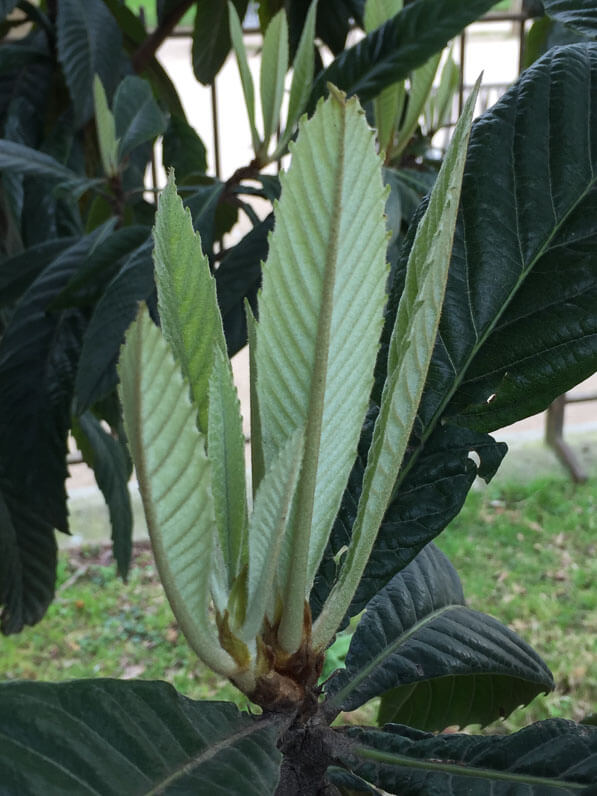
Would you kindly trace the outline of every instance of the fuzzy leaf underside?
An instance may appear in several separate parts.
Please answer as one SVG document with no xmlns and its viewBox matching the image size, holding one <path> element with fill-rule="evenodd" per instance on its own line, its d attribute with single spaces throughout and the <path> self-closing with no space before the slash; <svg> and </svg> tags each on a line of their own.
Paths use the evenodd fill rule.
<svg viewBox="0 0 597 796">
<path fill-rule="evenodd" d="M 154 259 L 159 308 L 163 332 L 170 345 L 190 386 L 193 400 L 198 408 L 198 426 L 204 434 L 208 425 L 209 384 L 215 346 L 225 353 L 226 348 L 216 296 L 215 282 L 210 272 L 207 259 L 203 253 L 199 236 L 194 232 L 190 212 L 177 194 L 173 174 L 160 197 L 154 232 Z"/>
<path fill-rule="evenodd" d="M 276 571 L 280 555 L 288 555 L 288 550 L 284 551 L 289 545 L 287 531 L 292 501 L 295 491 L 299 473 L 303 446 L 303 433 L 298 429 L 289 439 L 277 459 L 261 481 L 257 491 L 248 531 L 248 550 L 249 564 L 247 589 L 248 609 L 243 634 L 247 639 L 253 637 L 260 631 L 265 612 L 276 599 Z"/>
<path fill-rule="evenodd" d="M 366 564 L 376 535 L 391 499 L 396 480 L 416 418 L 436 338 L 447 278 L 462 177 L 477 87 L 469 98 L 456 128 L 432 192 L 426 212 L 417 229 L 408 262 L 405 288 L 401 298 L 389 346 L 388 377 L 383 390 L 380 411 L 376 421 L 363 480 L 363 486 L 349 549 L 338 581 L 330 597 L 329 611 L 324 608 L 313 631 L 319 645 L 326 645 L 342 617 L 337 616 L 341 606 L 351 601 Z"/>
<path fill-rule="evenodd" d="M 360 728 L 349 729 L 346 734 L 354 744 L 354 755 L 346 754 L 342 758 L 358 776 L 389 793 L 413 796 L 472 793 L 476 796 L 511 796 L 515 793 L 527 796 L 559 796 L 590 793 L 597 778 L 597 730 L 560 719 L 552 719 L 534 724 L 510 736 L 480 736 L 455 734 L 434 736 L 402 725 L 387 725 L 383 731 Z"/>
<path fill-rule="evenodd" d="M 316 451 L 308 466 L 317 468 L 308 578 L 312 579 L 321 555 L 351 467 L 369 395 L 384 299 L 386 234 L 383 219 L 384 193 L 372 136 L 358 104 L 335 95 L 319 107 L 317 116 L 301 125 L 289 174 L 282 176 L 282 196 L 277 209 L 276 226 L 270 240 L 269 258 L 264 267 L 257 341 L 258 393 L 266 466 L 294 431 L 309 422 L 322 427 L 315 440 L 308 430 L 304 449 Z"/>
<path fill-rule="evenodd" d="M 188 387 L 166 341 L 143 309 L 127 333 L 119 365 L 125 425 L 143 501 L 147 523 L 160 576 L 174 613 L 190 645 L 202 660 L 214 670 L 226 674 L 236 670 L 232 659 L 221 650 L 208 619 L 210 584 L 215 554 L 216 524 L 211 487 L 211 469 L 205 451 L 205 440 L 195 426 L 196 409 L 190 400 Z"/>
<path fill-rule="evenodd" d="M 260 84 L 264 131 L 264 141 L 266 146 L 277 127 L 279 121 L 289 54 L 288 41 L 288 29 L 286 19 L 286 13 L 283 8 L 274 17 L 269 24 L 263 42 L 260 77 Z"/>
<path fill-rule="evenodd" d="M 209 387 L 209 418 L 207 440 L 208 457 L 210 461 L 212 474 L 212 491 L 221 547 L 230 578 L 237 575 L 246 556 L 246 535 L 247 513 L 244 449 L 245 445 L 238 397 L 228 357 L 217 347 Z"/>
<path fill-rule="evenodd" d="M 262 796 L 273 793 L 277 781 L 280 757 L 275 747 L 276 720 L 256 720 L 229 703 L 189 700 L 164 682 L 123 681 L 100 679 L 56 684 L 23 682 L 5 683 L 0 686 L 0 774 L 5 792 L 29 795 L 62 796 L 66 793 L 111 796 L 123 794 L 192 793 L 225 793 L 231 796 Z"/>
</svg>

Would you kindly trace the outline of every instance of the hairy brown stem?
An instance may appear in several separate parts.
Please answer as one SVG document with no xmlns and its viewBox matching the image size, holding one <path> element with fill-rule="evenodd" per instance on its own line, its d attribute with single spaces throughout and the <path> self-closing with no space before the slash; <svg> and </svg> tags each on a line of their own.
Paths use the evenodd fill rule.
<svg viewBox="0 0 597 796">
<path fill-rule="evenodd" d="M 147 37 L 132 56 L 132 61 L 133 67 L 136 73 L 143 72 L 161 45 L 172 32 L 178 23 L 193 4 L 195 0 L 185 0 L 178 5 L 166 14 L 160 25 Z"/>
</svg>

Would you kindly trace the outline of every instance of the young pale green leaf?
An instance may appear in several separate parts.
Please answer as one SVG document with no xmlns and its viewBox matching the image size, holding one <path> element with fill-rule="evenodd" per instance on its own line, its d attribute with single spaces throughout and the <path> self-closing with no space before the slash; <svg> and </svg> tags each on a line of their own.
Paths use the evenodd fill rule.
<svg viewBox="0 0 597 796">
<path fill-rule="evenodd" d="M 99 77 L 95 74 L 93 86 L 95 117 L 98 140 L 103 169 L 106 176 L 111 177 L 116 175 L 118 171 L 118 142 L 116 135 L 114 118 L 108 106 L 105 91 Z"/>
<path fill-rule="evenodd" d="M 355 631 L 346 659 L 346 667 L 330 680 L 326 689 L 330 695 L 330 704 L 344 710 L 354 710 L 375 696 L 385 694 L 382 706 L 385 719 L 408 718 L 410 725 L 425 729 L 441 730 L 450 725 L 485 724 L 507 715 L 514 709 L 531 701 L 538 693 L 552 690 L 554 686 L 551 674 L 541 658 L 511 630 L 493 618 L 465 607 L 461 584 L 455 570 L 442 552 L 430 544 L 370 601 Z M 444 698 L 435 703 L 429 699 L 437 690 Z"/>
<path fill-rule="evenodd" d="M 436 338 L 447 278 L 467 148 L 474 106 L 479 83 L 468 100 L 457 126 L 430 198 L 429 206 L 417 230 L 408 264 L 406 281 L 390 343 L 388 358 L 388 377 L 385 385 L 363 481 L 363 488 L 349 548 L 339 579 L 313 629 L 314 644 L 324 648 L 333 636 L 355 592 L 390 500 L 416 416 Z"/>
<path fill-rule="evenodd" d="M 154 259 L 160 316 L 164 335 L 170 344 L 185 376 L 189 380 L 193 400 L 197 407 L 199 429 L 206 434 L 208 424 L 209 380 L 213 364 L 214 349 L 218 348 L 225 354 L 226 346 L 216 296 L 215 283 L 209 269 L 209 263 L 202 251 L 200 237 L 194 232 L 190 211 L 184 208 L 182 201 L 177 194 L 174 176 L 171 172 L 166 187 L 160 196 L 154 231 Z"/>
<path fill-rule="evenodd" d="M 297 494 L 292 561 L 287 589 L 293 600 L 285 599 L 285 611 L 292 604 L 297 615 L 281 623 L 291 637 L 302 628 L 303 603 L 322 555 L 356 452 L 356 448 L 368 403 L 385 299 L 386 266 L 385 261 L 386 236 L 383 214 L 385 194 L 371 130 L 356 99 L 347 100 L 333 89 L 330 98 L 319 106 L 313 118 L 302 123 L 288 174 L 282 176 L 282 193 L 264 272 L 257 337 L 257 383 L 266 466 L 270 465 L 295 429 L 306 427 L 304 465 Z"/>
<path fill-rule="evenodd" d="M 284 86 L 289 57 L 288 28 L 285 12 L 283 8 L 274 17 L 268 26 L 264 39 L 262 52 L 260 78 L 261 98 L 264 130 L 263 139 L 264 156 L 271 138 L 278 126 L 284 90 Z"/>
<path fill-rule="evenodd" d="M 378 132 L 378 139 L 380 150 L 389 154 L 391 149 L 397 125 L 402 115 L 405 98 L 405 92 L 404 81 L 400 81 L 384 89 L 374 101 L 375 117 L 375 122 Z M 364 13 L 365 32 L 370 33 L 403 9 L 403 0 L 367 0 Z"/>
<path fill-rule="evenodd" d="M 209 395 L 207 449 L 212 471 L 212 491 L 221 547 L 230 583 L 239 572 L 246 555 L 246 532 L 247 516 L 244 445 L 240 407 L 229 359 L 220 349 L 216 347 L 214 362 L 209 383 Z"/>
<path fill-rule="evenodd" d="M 518 793 L 527 796 L 557 796 L 567 794 L 591 794 L 597 777 L 597 730 L 559 718 L 536 723 L 510 736 L 480 736 L 461 734 L 446 734 L 434 735 L 398 725 L 389 725 L 384 731 L 361 728 L 347 729 L 346 738 L 353 742 L 352 755 L 349 743 L 342 758 L 352 771 L 385 792 L 424 796 L 431 794 L 492 794 L 496 796 L 511 796 Z"/>
<path fill-rule="evenodd" d="M 442 68 L 436 92 L 430 96 L 429 101 L 424 109 L 426 131 L 428 134 L 438 130 L 449 121 L 453 99 L 458 88 L 460 70 L 454 59 L 451 47 L 445 62 Z"/>
<path fill-rule="evenodd" d="M 314 41 L 318 0 L 313 0 L 308 11 L 295 57 L 293 63 L 293 74 L 289 98 L 287 118 L 285 129 L 272 159 L 284 153 L 300 117 L 306 106 L 311 91 L 314 72 Z"/>
<path fill-rule="evenodd" d="M 267 607 L 276 601 L 276 575 L 279 555 L 284 544 L 288 526 L 292 501 L 299 475 L 303 448 L 303 432 L 298 428 L 289 439 L 276 460 L 265 475 L 258 488 L 249 527 L 248 607 L 245 622 L 242 629 L 242 636 L 248 640 L 255 637 L 261 628 Z"/>
<path fill-rule="evenodd" d="M 370 33 L 392 17 L 401 11 L 403 7 L 403 0 L 367 0 L 364 11 L 364 25 L 366 33 Z"/>
<path fill-rule="evenodd" d="M 210 793 L 231 796 L 264 796 L 274 792 L 279 775 L 280 756 L 275 743 L 280 721 L 274 716 L 254 718 L 229 703 L 191 700 L 180 694 L 168 683 L 156 681 L 101 679 L 88 679 L 57 684 L 21 681 L 3 683 L 0 687 L 0 765 L 3 793 L 60 796 L 70 792 L 85 796 L 119 796 L 123 794 Z"/>
<path fill-rule="evenodd" d="M 397 157 L 403 152 L 416 130 L 419 120 L 432 89 L 433 83 L 441 57 L 441 52 L 430 59 L 421 67 L 413 72 L 410 77 L 410 89 L 408 102 L 404 119 L 400 126 L 396 143 L 392 151 L 393 157 Z"/>
<path fill-rule="evenodd" d="M 256 361 L 256 349 L 257 323 L 249 303 L 245 298 L 245 310 L 247 326 L 249 353 L 250 381 L 251 459 L 251 473 L 252 493 L 254 498 L 265 472 L 265 466 L 262 441 L 261 422 L 258 401 Z"/>
<path fill-rule="evenodd" d="M 205 451 L 205 439 L 196 426 L 196 410 L 190 400 L 188 387 L 166 341 L 143 309 L 127 333 L 119 367 L 125 426 L 141 492 L 147 523 L 160 576 L 173 611 L 192 649 L 213 670 L 227 676 L 238 671 L 235 662 L 220 646 L 208 617 L 210 585 L 217 531 L 211 487 L 212 476 L 210 464 Z"/>
<path fill-rule="evenodd" d="M 249 121 L 254 151 L 258 152 L 261 144 L 255 123 L 255 103 L 253 79 L 249 67 L 242 29 L 242 25 L 235 7 L 229 0 L 228 4 L 230 36 L 235 53 Z"/>
</svg>

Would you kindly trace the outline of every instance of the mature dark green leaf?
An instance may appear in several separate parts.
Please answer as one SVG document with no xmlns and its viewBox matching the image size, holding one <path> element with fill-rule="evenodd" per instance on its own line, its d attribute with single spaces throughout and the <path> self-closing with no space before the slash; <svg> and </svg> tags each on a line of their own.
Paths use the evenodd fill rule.
<svg viewBox="0 0 597 796">
<path fill-rule="evenodd" d="M 362 26 L 365 0 L 329 0 L 319 4 L 316 25 L 316 36 L 326 43 L 334 54 L 338 54 L 344 49 L 348 33 L 354 20 L 358 26 Z"/>
<path fill-rule="evenodd" d="M 58 7 L 57 26 L 58 34 L 57 39 L 58 55 L 73 103 L 76 123 L 80 127 L 93 116 L 93 100 L 92 87 L 94 75 L 98 74 L 109 98 L 119 78 L 122 38 L 120 30 L 114 18 L 101 0 L 60 0 Z"/>
<path fill-rule="evenodd" d="M 354 728 L 348 729 L 345 734 L 353 742 L 352 751 L 341 756 L 357 775 L 390 793 L 412 796 L 429 796 L 433 794 L 473 794 L 481 796 L 561 796 L 565 794 L 590 793 L 597 779 L 597 730 L 560 719 L 551 719 L 530 726 L 510 736 L 439 735 L 435 736 L 400 725 L 389 725 L 382 731 Z"/>
<path fill-rule="evenodd" d="M 369 101 L 379 94 L 382 89 L 404 78 L 415 68 L 422 65 L 432 55 L 438 52 L 467 25 L 474 21 L 494 5 L 495 0 L 414 0 L 392 19 L 357 43 L 340 54 L 327 68 L 320 72 L 314 84 L 308 107 L 313 109 L 318 98 L 325 93 L 327 83 L 331 82 L 349 94 L 358 94 L 362 103 Z"/>
<path fill-rule="evenodd" d="M 14 172 L 38 177 L 42 176 L 59 183 L 63 183 L 76 189 L 81 190 L 95 182 L 88 179 L 76 173 L 49 155 L 45 153 L 14 141 L 0 140 L 0 171 Z"/>
<path fill-rule="evenodd" d="M 3 788 L 8 792 L 31 796 L 42 793 L 46 796 L 61 796 L 68 792 L 113 796 L 155 793 L 219 793 L 231 796 L 262 796 L 273 793 L 277 782 L 280 756 L 275 746 L 276 719 L 256 719 L 225 702 L 195 702 L 180 695 L 168 684 L 161 682 L 90 680 L 58 684 L 21 682 L 0 685 L 0 769 Z"/>
<path fill-rule="evenodd" d="M 228 8 L 226 3 L 221 0 L 198 0 L 194 27 L 192 56 L 194 73 L 198 80 L 205 85 L 211 84 L 224 62 L 231 46 L 228 17 Z M 244 19 L 248 5 L 248 0 L 232 0 L 240 19 Z"/>
<path fill-rule="evenodd" d="M 266 260 L 268 249 L 268 234 L 273 228 L 273 215 L 269 215 L 265 220 L 255 227 L 235 246 L 229 249 L 215 273 L 218 301 L 222 317 L 229 355 L 233 355 L 245 345 L 247 340 L 247 331 L 244 307 L 244 298 L 248 299 L 255 312 L 257 293 L 261 283 L 261 262 Z"/>
<path fill-rule="evenodd" d="M 10 42 L 12 41 L 3 41 L 0 50 L 0 73 L 5 73 L 11 70 L 21 68 L 31 63 L 42 63 L 49 60 L 50 54 L 46 40 L 37 38 L 29 40 Z"/>
<path fill-rule="evenodd" d="M 119 86 L 114 96 L 113 109 L 117 137 L 119 141 L 118 148 L 118 155 L 121 161 L 137 146 L 153 139 L 165 131 L 166 120 L 153 96 L 151 88 L 148 82 L 136 76 L 127 76 Z"/>
<path fill-rule="evenodd" d="M 18 0 L 0 0 L 0 21 L 5 19 L 17 5 Z"/>
<path fill-rule="evenodd" d="M 154 289 L 151 241 L 147 241 L 130 255 L 117 275 L 113 278 L 96 306 L 84 336 L 75 385 L 76 410 L 81 414 L 98 400 L 108 394 L 118 383 L 116 364 L 126 330 L 136 315 L 138 303 L 148 297 Z"/>
<path fill-rule="evenodd" d="M 124 259 L 150 238 L 150 228 L 142 225 L 134 225 L 113 230 L 100 246 L 95 247 L 52 304 L 53 308 L 61 308 L 74 305 L 80 306 L 89 305 L 99 299 L 102 292 L 124 264 Z"/>
<path fill-rule="evenodd" d="M 167 128 L 163 138 L 163 164 L 165 169 L 174 168 L 179 185 L 183 185 L 188 178 L 200 174 L 204 174 L 207 169 L 206 150 L 203 142 L 192 126 L 187 123 L 185 119 L 179 116 L 172 114 Z"/>
<path fill-rule="evenodd" d="M 461 210 L 456 232 L 444 312 L 420 414 L 423 439 L 443 415 L 479 430 L 492 430 L 545 408 L 556 396 L 592 374 L 597 367 L 597 227 L 594 222 L 597 205 L 597 44 L 580 44 L 552 50 L 525 73 L 494 108 L 483 115 L 473 130 L 462 192 Z"/>
<path fill-rule="evenodd" d="M 125 443 L 109 434 L 91 412 L 85 412 L 74 424 L 73 429 L 79 450 L 88 466 L 92 468 L 99 488 L 104 496 L 109 511 L 112 533 L 113 551 L 117 564 L 119 574 L 126 579 L 131 559 L 133 520 L 130 497 L 127 484 L 131 473 L 130 459 Z"/>
<path fill-rule="evenodd" d="M 37 513 L 30 507 L 30 493 L 21 490 L 4 477 L 0 476 L 0 604 L 3 608 L 0 617 L 0 630 L 4 635 L 20 632 L 24 625 L 33 625 L 43 617 L 54 595 L 57 559 L 57 547 L 53 528 L 42 512 Z"/>
<path fill-rule="evenodd" d="M 412 467 L 387 511 L 367 566 L 349 610 L 349 617 L 358 614 L 368 602 L 393 576 L 407 565 L 427 543 L 436 537 L 459 512 L 477 475 L 489 481 L 495 473 L 506 451 L 504 443 L 497 443 L 489 436 L 447 426 L 440 426 L 426 443 L 423 451 L 411 453 Z M 359 458 L 353 470 L 333 529 L 325 556 L 317 576 L 310 598 L 313 615 L 317 616 L 337 575 L 337 558 L 343 548 L 349 544 L 361 489 L 363 465 Z M 368 435 L 366 431 L 361 448 L 368 449 Z M 474 451 L 479 458 L 479 464 L 475 463 L 469 454 Z"/>
<path fill-rule="evenodd" d="M 382 796 L 380 791 L 372 787 L 362 779 L 351 772 L 342 768 L 331 766 L 326 773 L 326 779 L 339 789 L 342 796 L 361 796 L 361 794 L 369 796 Z"/>
<path fill-rule="evenodd" d="M 594 0 L 543 0 L 544 9 L 546 14 L 553 19 L 564 24 L 569 27 L 592 39 L 597 38 L 597 7 Z"/>
<path fill-rule="evenodd" d="M 450 725 L 485 724 L 509 713 L 521 704 L 526 704 L 540 692 L 553 689 L 553 680 L 549 671 L 537 654 L 511 631 L 496 620 L 466 607 L 458 575 L 446 557 L 430 544 L 403 570 L 395 576 L 370 602 L 355 631 L 346 659 L 346 667 L 330 680 L 326 689 L 333 705 L 344 710 L 353 710 L 372 698 L 393 689 L 382 712 L 408 713 L 415 727 L 438 730 Z M 445 701 L 438 705 L 427 700 L 435 691 L 429 683 L 438 679 L 443 681 L 439 687 Z"/>
<path fill-rule="evenodd" d="M 17 300 L 39 274 L 47 266 L 63 251 L 75 243 L 76 239 L 72 237 L 66 237 L 46 241 L 29 248 L 25 251 L 3 261 L 0 271 L 0 306 L 4 306 Z"/>
<path fill-rule="evenodd" d="M 83 319 L 77 310 L 49 313 L 48 308 L 57 293 L 63 288 L 97 241 L 102 231 L 98 231 L 78 241 L 60 254 L 33 282 L 17 306 L 0 344 L 0 449 L 3 469 L 21 489 L 30 493 L 29 502 L 47 521 L 65 532 L 68 528 L 64 482 L 66 478 L 66 439 L 70 423 L 70 413 L 75 371 L 81 344 Z"/>
<path fill-rule="evenodd" d="M 224 189 L 224 183 L 217 181 L 213 181 L 199 188 L 196 192 L 185 198 L 184 205 L 190 209 L 194 228 L 200 234 L 203 252 L 210 258 L 213 254 L 213 243 L 216 236 L 217 213 L 221 195 Z"/>
</svg>

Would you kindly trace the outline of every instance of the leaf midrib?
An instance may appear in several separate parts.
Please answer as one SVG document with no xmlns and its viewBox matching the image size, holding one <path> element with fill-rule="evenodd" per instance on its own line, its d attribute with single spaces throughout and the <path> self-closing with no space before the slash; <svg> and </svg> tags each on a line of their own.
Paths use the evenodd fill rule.
<svg viewBox="0 0 597 796">
<path fill-rule="evenodd" d="M 345 687 L 332 696 L 328 703 L 331 705 L 338 705 L 358 687 L 371 673 L 376 668 L 381 664 L 416 633 L 420 629 L 430 622 L 447 612 L 457 608 L 463 608 L 462 604 L 456 603 L 452 603 L 441 608 L 431 612 L 414 624 L 383 649 L 380 653 L 367 664 L 361 668 Z"/>
<path fill-rule="evenodd" d="M 455 378 L 451 388 L 447 392 L 427 426 L 421 437 L 420 442 L 416 449 L 397 477 L 394 489 L 394 497 L 400 486 L 416 462 L 426 442 L 434 430 L 439 420 L 456 392 L 463 382 L 472 361 L 490 336 L 519 290 L 524 281 L 536 265 L 549 249 L 551 242 L 571 215 L 595 186 L 597 182 L 597 177 L 592 177 L 584 191 L 580 195 L 576 201 L 571 204 L 567 212 L 562 214 L 561 221 L 555 224 L 551 232 L 527 267 L 522 271 L 509 296 L 491 322 L 482 336 L 478 338 Z M 441 333 L 441 325 L 438 333 Z"/>
<path fill-rule="evenodd" d="M 354 753 L 368 760 L 408 768 L 440 772 L 457 777 L 486 778 L 492 780 L 541 786 L 547 786 L 564 790 L 571 789 L 582 791 L 587 787 L 587 783 L 582 784 L 577 782 L 502 771 L 486 768 L 477 768 L 457 762 L 445 762 L 422 760 L 390 752 L 382 751 L 362 745 L 354 747 Z"/>
<path fill-rule="evenodd" d="M 195 757 L 180 766 L 174 771 L 149 790 L 145 792 L 144 796 L 155 796 L 164 792 L 167 787 L 182 777 L 189 774 L 221 752 L 233 746 L 252 734 L 260 732 L 264 729 L 275 726 L 281 720 L 273 718 L 274 719 L 261 720 L 257 719 L 254 723 L 249 725 L 233 734 L 205 748 Z"/>
</svg>

